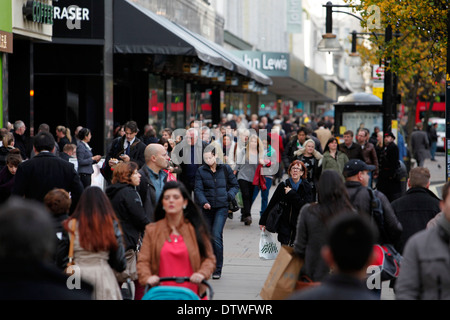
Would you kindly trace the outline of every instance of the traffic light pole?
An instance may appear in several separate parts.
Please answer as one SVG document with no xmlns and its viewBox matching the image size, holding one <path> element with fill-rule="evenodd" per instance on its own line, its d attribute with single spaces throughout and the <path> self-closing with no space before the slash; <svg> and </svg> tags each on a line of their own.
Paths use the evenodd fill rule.
<svg viewBox="0 0 450 320">
<path fill-rule="evenodd" d="M 450 54 L 449 43 L 447 43 L 447 49 L 446 82 L 445 107 L 446 129 L 446 133 L 444 145 L 445 155 L 446 181 L 450 181 L 450 176 L 449 178 L 450 171 L 450 167 L 449 169 L 450 163 L 449 145 L 450 135 Z M 447 17 L 447 34 L 450 34 L 450 10 L 448 10 Z"/>
<path fill-rule="evenodd" d="M 391 70 L 388 68 L 390 63 L 390 57 L 387 57 L 384 64 L 385 65 L 384 80 L 383 105 L 384 112 L 383 115 L 383 134 L 391 130 L 391 125 L 393 118 L 393 78 Z M 385 30 L 385 44 L 392 40 L 392 28 L 389 24 Z"/>
</svg>

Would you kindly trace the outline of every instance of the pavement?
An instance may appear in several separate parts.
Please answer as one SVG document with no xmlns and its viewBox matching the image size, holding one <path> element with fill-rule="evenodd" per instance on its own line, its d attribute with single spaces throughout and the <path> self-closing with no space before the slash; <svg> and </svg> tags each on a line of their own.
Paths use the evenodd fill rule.
<svg viewBox="0 0 450 320">
<path fill-rule="evenodd" d="M 245 226 L 243 222 L 240 222 L 240 211 L 234 212 L 234 219 L 228 219 L 225 225 L 223 234 L 224 242 L 224 264 L 221 279 L 217 280 L 210 279 L 209 282 L 213 288 L 214 294 L 213 300 L 262 300 L 259 294 L 270 271 L 274 260 L 266 260 L 260 259 L 258 254 L 259 246 L 260 232 L 258 223 L 261 202 L 260 193 L 253 204 L 251 211 L 253 222 L 250 226 Z M 430 189 L 437 194 L 440 199 L 441 195 L 441 189 L 446 180 L 445 173 L 445 157 L 443 152 L 436 154 L 436 163 L 426 159 L 424 166 L 429 168 L 431 176 L 431 184 Z M 382 287 L 381 300 L 394 300 L 395 296 L 388 282 L 383 282 Z M 276 187 L 272 185 L 269 195 L 269 201 Z M 271 234 L 273 235 L 276 241 L 276 234 Z"/>
</svg>

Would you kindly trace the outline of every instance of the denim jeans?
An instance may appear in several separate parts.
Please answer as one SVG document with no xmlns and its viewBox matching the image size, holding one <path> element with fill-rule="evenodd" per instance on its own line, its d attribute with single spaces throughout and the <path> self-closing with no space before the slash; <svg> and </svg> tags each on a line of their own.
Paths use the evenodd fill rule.
<svg viewBox="0 0 450 320">
<path fill-rule="evenodd" d="M 221 274 L 223 263 L 223 231 L 228 215 L 228 208 L 227 207 L 223 208 L 215 208 L 208 210 L 203 209 L 203 215 L 205 219 L 211 233 L 213 250 L 216 257 L 216 269 L 215 273 Z"/>
<path fill-rule="evenodd" d="M 265 177 L 265 181 L 267 189 L 263 191 L 261 189 L 261 206 L 260 217 L 263 214 L 267 207 L 268 203 L 269 192 L 272 184 L 272 177 Z M 260 190 L 260 188 L 255 186 L 252 198 L 252 205 Z"/>
<path fill-rule="evenodd" d="M 435 156 L 437 148 L 437 142 L 432 142 L 430 151 L 431 155 L 431 159 L 433 159 L 434 161 L 435 157 Z"/>
</svg>

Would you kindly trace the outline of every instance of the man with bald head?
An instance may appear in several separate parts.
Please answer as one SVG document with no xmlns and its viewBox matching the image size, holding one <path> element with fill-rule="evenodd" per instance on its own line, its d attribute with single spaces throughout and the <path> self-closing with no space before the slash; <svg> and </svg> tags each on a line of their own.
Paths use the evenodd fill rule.
<svg viewBox="0 0 450 320">
<path fill-rule="evenodd" d="M 145 165 L 138 171 L 141 175 L 141 179 L 138 191 L 142 199 L 145 211 L 151 222 L 154 222 L 154 209 L 161 193 L 164 185 L 167 181 L 168 173 L 163 170 L 169 166 L 169 157 L 166 150 L 163 145 L 152 143 L 147 146 L 144 151 Z"/>
</svg>

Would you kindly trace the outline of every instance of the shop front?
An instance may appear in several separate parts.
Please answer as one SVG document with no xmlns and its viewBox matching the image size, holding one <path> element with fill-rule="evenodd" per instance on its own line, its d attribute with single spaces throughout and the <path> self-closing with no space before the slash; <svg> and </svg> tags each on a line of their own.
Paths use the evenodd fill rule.
<svg viewBox="0 0 450 320">
<path fill-rule="evenodd" d="M 9 75 L 9 119 L 15 120 L 22 119 L 31 130 L 43 123 L 49 124 L 53 134 L 57 125 L 64 125 L 73 131 L 80 125 L 91 129 L 93 137 L 90 144 L 97 153 L 104 155 L 113 136 L 114 124 L 135 120 L 141 130 L 149 123 L 155 125 L 158 131 L 164 127 L 183 128 L 193 119 L 205 120 L 215 123 L 219 123 L 221 114 L 237 110 L 247 111 L 247 105 L 264 93 L 264 88 L 272 84 L 272 80 L 261 72 L 250 67 L 220 46 L 177 24 L 138 5 L 134 1 L 122 0 L 105 1 L 95 0 L 61 0 L 44 2 L 52 7 L 43 7 L 40 23 L 51 31 L 47 38 L 36 40 L 15 37 L 13 43 L 16 54 L 12 55 L 7 71 Z M 22 8 L 26 1 L 20 4 L 20 17 L 25 24 L 39 22 L 29 22 Z M 52 25 L 44 24 L 51 21 Z"/>
<path fill-rule="evenodd" d="M 115 0 L 114 5 L 114 69 L 115 89 L 114 93 L 115 111 L 114 120 L 123 119 L 130 116 L 146 123 L 152 123 L 158 131 L 164 127 L 185 128 L 191 120 L 202 120 L 206 122 L 219 123 L 222 113 L 247 113 L 246 102 L 250 100 L 249 96 L 257 96 L 263 93 L 264 87 L 272 84 L 271 79 L 257 70 L 250 67 L 217 44 L 147 9 L 127 0 Z M 153 30 L 147 33 L 143 30 Z M 254 87 L 248 86 L 252 82 Z"/>
</svg>

